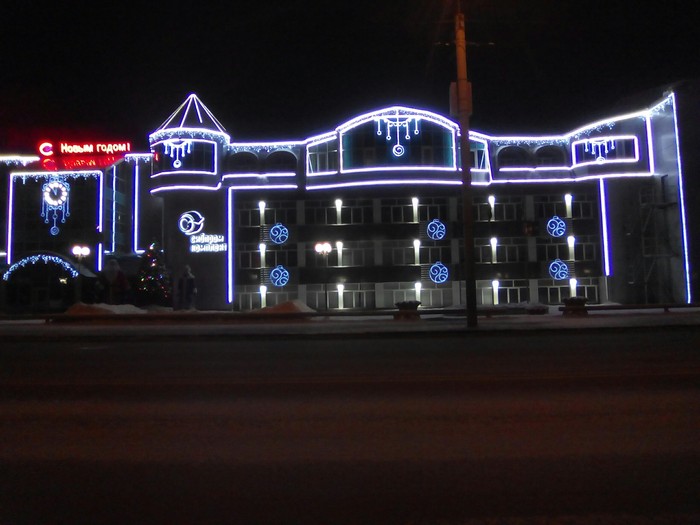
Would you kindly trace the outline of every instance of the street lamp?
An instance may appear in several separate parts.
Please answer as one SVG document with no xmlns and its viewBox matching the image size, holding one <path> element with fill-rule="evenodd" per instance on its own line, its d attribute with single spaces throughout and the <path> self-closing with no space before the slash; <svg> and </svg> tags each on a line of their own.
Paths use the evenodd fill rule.
<svg viewBox="0 0 700 525">
<path fill-rule="evenodd" d="M 81 302 L 82 300 L 82 290 L 81 281 L 82 277 L 81 273 L 82 267 L 82 259 L 90 255 L 91 251 L 88 246 L 80 245 L 74 245 L 71 251 L 74 256 L 78 259 L 78 275 L 76 283 L 76 293 L 78 301 Z"/>
<path fill-rule="evenodd" d="M 325 299 L 325 309 L 328 310 L 328 294 L 326 281 L 327 281 L 328 256 L 332 250 L 332 245 L 328 242 L 320 242 L 315 244 L 315 249 L 316 253 L 322 256 L 324 260 L 324 278 L 323 287 Z"/>
</svg>

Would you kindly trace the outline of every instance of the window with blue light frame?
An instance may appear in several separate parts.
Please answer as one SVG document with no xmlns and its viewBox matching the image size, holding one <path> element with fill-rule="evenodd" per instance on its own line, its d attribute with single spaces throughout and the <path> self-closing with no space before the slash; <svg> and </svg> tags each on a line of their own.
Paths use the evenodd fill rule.
<svg viewBox="0 0 700 525">
<path fill-rule="evenodd" d="M 216 172 L 215 160 L 216 156 L 215 152 L 216 144 L 212 142 L 195 139 L 166 139 L 153 145 L 154 154 L 153 161 L 153 173 L 174 172 L 195 172 L 212 173 Z"/>
</svg>

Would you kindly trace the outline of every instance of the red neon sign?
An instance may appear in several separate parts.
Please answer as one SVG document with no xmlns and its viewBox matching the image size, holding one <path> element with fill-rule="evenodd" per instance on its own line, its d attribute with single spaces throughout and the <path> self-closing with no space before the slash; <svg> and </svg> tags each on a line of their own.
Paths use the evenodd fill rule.
<svg viewBox="0 0 700 525">
<path fill-rule="evenodd" d="M 50 141 L 41 141 L 38 146 L 38 153 L 44 157 L 56 155 L 70 155 L 83 156 L 81 155 L 99 156 L 104 155 L 121 157 L 125 154 L 131 152 L 131 142 L 83 142 L 83 143 L 64 141 L 59 141 L 57 144 Z"/>
</svg>

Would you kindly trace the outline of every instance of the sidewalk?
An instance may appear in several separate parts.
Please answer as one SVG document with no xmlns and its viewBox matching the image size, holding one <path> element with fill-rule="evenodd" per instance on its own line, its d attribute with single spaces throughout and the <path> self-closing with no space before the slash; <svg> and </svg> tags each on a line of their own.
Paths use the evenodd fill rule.
<svg viewBox="0 0 700 525">
<path fill-rule="evenodd" d="M 514 333 L 548 330 L 570 330 L 574 331 L 631 329 L 638 330 L 680 327 L 694 327 L 700 329 L 700 308 L 685 308 L 664 312 L 663 308 L 656 309 L 601 311 L 581 317 L 566 317 L 555 307 L 549 307 L 549 313 L 538 315 L 509 315 L 479 316 L 477 328 L 467 328 L 463 315 L 448 311 L 438 312 L 431 310 L 421 313 L 421 320 L 399 321 L 394 319 L 392 312 L 379 312 L 375 314 L 328 316 L 322 314 L 304 315 L 260 315 L 252 316 L 219 312 L 176 312 L 168 313 L 116 314 L 97 316 L 61 316 L 59 321 L 49 322 L 43 319 L 12 320 L 6 318 L 0 321 L 0 340 L 16 342 L 59 339 L 180 339 L 245 337 L 272 338 L 323 336 L 346 336 L 357 337 L 386 334 L 432 334 L 463 333 L 467 336 L 480 336 L 506 331 Z"/>
</svg>

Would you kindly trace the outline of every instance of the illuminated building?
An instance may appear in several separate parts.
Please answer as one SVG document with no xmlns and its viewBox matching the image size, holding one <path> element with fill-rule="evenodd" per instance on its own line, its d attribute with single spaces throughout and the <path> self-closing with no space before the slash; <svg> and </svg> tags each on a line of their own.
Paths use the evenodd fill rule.
<svg viewBox="0 0 700 525">
<path fill-rule="evenodd" d="M 447 307 L 464 304 L 461 235 L 462 221 L 457 123 L 447 117 L 415 108 L 393 106 L 362 114 L 322 134 L 301 140 L 247 143 L 232 136 L 196 96 L 191 94 L 149 138 L 150 153 L 131 152 L 127 142 L 110 145 L 120 158 L 108 166 L 81 166 L 77 159 L 47 166 L 47 144 L 41 144 L 38 157 L 0 155 L 0 165 L 8 181 L 3 229 L 6 288 L 21 268 L 37 263 L 75 268 L 69 249 L 76 240 L 91 245 L 93 255 L 84 264 L 98 273 L 106 257 L 134 258 L 155 239 L 162 245 L 174 276 L 188 263 L 197 277 L 199 309 L 249 310 L 297 298 L 315 309 L 381 309 L 418 296 L 424 307 Z M 472 131 L 469 138 L 475 201 L 476 278 L 479 304 L 501 305 L 531 303 L 558 304 L 571 295 L 586 296 L 591 303 L 690 303 L 698 290 L 691 271 L 698 261 L 691 229 L 699 206 L 689 206 L 689 194 L 697 203 L 697 182 L 684 179 L 689 166 L 697 172 L 695 155 L 686 156 L 679 132 L 679 96 L 670 90 L 636 111 L 624 112 L 562 133 L 537 136 L 500 136 Z M 64 156 L 82 154 L 75 144 L 63 149 Z M 56 259 L 29 259 L 43 253 Z M 316 244 L 331 248 L 316 252 Z"/>
</svg>

